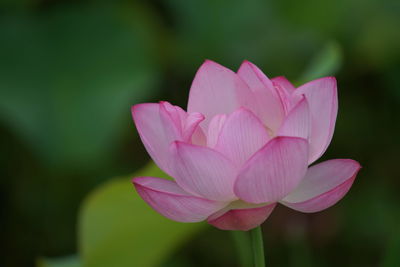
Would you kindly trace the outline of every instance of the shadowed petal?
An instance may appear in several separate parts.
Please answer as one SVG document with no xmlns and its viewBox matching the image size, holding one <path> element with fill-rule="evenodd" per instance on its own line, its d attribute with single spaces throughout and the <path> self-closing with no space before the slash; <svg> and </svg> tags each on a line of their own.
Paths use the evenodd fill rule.
<svg viewBox="0 0 400 267">
<path fill-rule="evenodd" d="M 247 231 L 256 227 L 262 224 L 269 216 L 272 212 L 277 203 L 275 203 L 261 207 L 252 208 L 244 209 L 232 209 L 221 215 L 217 217 L 212 215 L 207 219 L 208 223 L 222 230 L 236 230 Z"/>
<path fill-rule="evenodd" d="M 205 220 L 208 216 L 226 205 L 226 203 L 218 202 L 196 197 L 189 194 L 182 190 L 175 182 L 163 179 L 152 177 L 138 177 L 133 179 L 133 182 L 138 193 L 152 208 L 164 216 L 170 219 L 181 222 L 196 222 Z"/>
<path fill-rule="evenodd" d="M 294 137 L 276 137 L 259 150 L 245 165 L 239 173 L 235 183 L 234 190 L 235 194 L 241 199 L 247 202 L 252 203 L 275 202 L 280 200 L 292 191 L 299 183 L 304 176 L 307 170 L 308 148 L 308 143 L 305 139 Z"/>
<path fill-rule="evenodd" d="M 192 145 L 180 142 L 175 142 L 171 148 L 173 156 L 175 179 L 180 186 L 188 192 L 209 199 L 223 201 L 231 200 L 236 198 L 233 192 L 233 185 L 237 172 L 236 166 L 228 159 L 220 153 L 210 148 Z"/>
<path fill-rule="evenodd" d="M 238 166 L 240 166 L 254 154 L 258 150 L 270 140 L 270 138 L 265 127 L 259 119 L 250 111 L 244 108 L 241 108 L 231 114 L 226 120 L 220 132 L 217 144 L 214 148 L 219 151 L 229 158 Z"/>
<path fill-rule="evenodd" d="M 320 163 L 309 168 L 304 178 L 296 189 L 281 201 L 281 203 L 294 209 L 304 212 L 316 212 L 327 208 L 333 205 L 341 199 L 347 192 L 350 188 L 357 174 L 361 167 L 359 163 L 353 160 L 347 159 L 335 159 Z"/>
<path fill-rule="evenodd" d="M 294 95 L 300 96 L 304 94 L 307 100 L 310 109 L 311 119 L 310 151 L 310 159 L 309 163 L 311 163 L 318 159 L 325 151 L 329 145 L 333 135 L 336 119 L 338 106 L 337 97 L 337 90 L 336 79 L 333 77 L 326 77 L 309 82 L 295 90 Z"/>
</svg>

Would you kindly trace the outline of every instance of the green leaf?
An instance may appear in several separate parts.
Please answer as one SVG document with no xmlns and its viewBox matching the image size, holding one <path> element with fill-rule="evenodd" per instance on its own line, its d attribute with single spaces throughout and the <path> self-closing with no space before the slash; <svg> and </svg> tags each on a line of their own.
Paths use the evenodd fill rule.
<svg viewBox="0 0 400 267">
<path fill-rule="evenodd" d="M 308 67 L 305 71 L 301 76 L 300 80 L 300 84 L 319 78 L 326 76 L 334 75 L 340 67 L 342 63 L 342 53 L 339 45 L 335 42 L 330 42 L 319 52 L 315 56 L 312 60 Z"/>
<path fill-rule="evenodd" d="M 80 213 L 79 226 L 79 243 L 82 259 L 85 267 L 103 267 L 116 266 L 120 267 L 143 266 L 154 266 L 161 263 L 164 258 L 196 232 L 203 228 L 205 224 L 199 223 L 191 224 L 174 222 L 163 217 L 150 208 L 138 195 L 135 191 L 130 178 L 115 178 L 94 191 L 84 202 Z M 146 176 L 167 177 L 152 162 L 144 169 L 133 176 Z"/>
<path fill-rule="evenodd" d="M 82 267 L 82 265 L 79 258 L 78 257 L 74 255 L 75 256 L 70 256 L 61 258 L 51 259 L 39 259 L 37 263 L 37 267 Z"/>
<path fill-rule="evenodd" d="M 109 158 L 119 140 L 125 125 L 130 119 L 130 106 L 147 98 L 154 93 L 158 75 L 158 64 L 154 55 L 154 45 L 157 34 L 156 29 L 147 19 L 147 10 L 127 6 L 123 9 L 115 5 L 61 5 L 36 13 L 23 13 L 1 17 L 0 26 L 0 119 L 12 127 L 15 133 L 28 143 L 41 160 L 48 166 L 76 168 L 84 166 L 88 168 L 101 166 L 100 162 Z"/>
</svg>

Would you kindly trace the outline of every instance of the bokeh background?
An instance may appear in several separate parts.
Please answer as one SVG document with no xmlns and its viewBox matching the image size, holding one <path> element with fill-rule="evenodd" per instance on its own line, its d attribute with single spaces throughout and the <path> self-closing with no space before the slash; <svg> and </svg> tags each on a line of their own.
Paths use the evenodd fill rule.
<svg viewBox="0 0 400 267">
<path fill-rule="evenodd" d="M 339 112 L 334 139 L 322 160 L 332 158 L 354 158 L 364 165 L 349 194 L 336 206 L 316 214 L 302 214 L 280 206 L 263 225 L 267 260 L 271 266 L 400 266 L 400 185 L 399 162 L 400 138 L 400 2 L 395 0 L 343 0 L 331 1 L 309 0 L 302 1 L 220 0 L 189 1 L 185 0 L 119 1 L 3 0 L 0 4 L 0 169 L 0 266 L 80 267 L 85 266 L 103 267 L 148 266 L 176 267 L 189 266 L 239 266 L 249 255 L 235 253 L 235 239 L 247 244 L 247 236 L 216 230 L 204 224 L 180 224 L 169 221 L 154 212 L 139 199 L 130 183 L 130 177 L 140 174 L 162 175 L 150 162 L 131 120 L 130 106 L 137 103 L 164 100 L 185 107 L 191 82 L 198 67 L 208 58 L 236 70 L 244 58 L 254 62 L 270 77 L 285 75 L 297 85 L 322 76 L 336 75 L 339 87 Z"/>
</svg>

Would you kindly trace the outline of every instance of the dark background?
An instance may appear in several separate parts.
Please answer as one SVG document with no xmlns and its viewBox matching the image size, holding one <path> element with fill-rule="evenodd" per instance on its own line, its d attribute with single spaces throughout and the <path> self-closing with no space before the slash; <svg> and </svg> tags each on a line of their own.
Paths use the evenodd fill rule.
<svg viewBox="0 0 400 267">
<path fill-rule="evenodd" d="M 143 166 L 150 159 L 141 144 L 131 119 L 130 106 L 137 103 L 164 100 L 185 107 L 190 84 L 198 67 L 207 57 L 235 70 L 245 58 L 259 66 L 270 77 L 284 75 L 298 85 L 321 75 L 335 75 L 338 81 L 339 95 L 339 113 L 334 138 L 329 149 L 322 159 L 337 158 L 357 159 L 363 167 L 349 194 L 336 206 L 318 214 L 301 214 L 280 206 L 264 224 L 267 260 L 272 266 L 400 266 L 400 195 L 399 152 L 400 108 L 400 2 L 387 0 L 287 1 L 235 0 L 211 1 L 164 0 L 142 1 L 63 1 L 3 0 L 0 4 L 0 207 L 0 266 L 33 266 L 38 258 L 79 254 L 77 218 L 80 203 L 93 188 L 115 176 L 128 176 Z M 228 233 L 207 227 L 179 245 L 172 254 L 162 260 L 161 266 L 236 266 L 235 251 Z"/>
</svg>

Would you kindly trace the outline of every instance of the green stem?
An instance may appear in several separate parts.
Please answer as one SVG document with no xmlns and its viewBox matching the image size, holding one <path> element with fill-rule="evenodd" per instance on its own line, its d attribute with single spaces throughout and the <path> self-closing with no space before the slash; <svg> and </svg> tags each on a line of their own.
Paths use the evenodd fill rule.
<svg viewBox="0 0 400 267">
<path fill-rule="evenodd" d="M 252 245 L 254 258 L 254 266 L 257 267 L 265 267 L 264 249 L 263 246 L 263 240 L 261 227 L 260 226 L 256 228 L 255 228 L 250 231 Z"/>
<path fill-rule="evenodd" d="M 249 267 L 253 266 L 252 250 L 250 237 L 248 232 L 242 231 L 230 231 L 236 247 L 237 254 L 240 264 L 241 267 Z"/>
</svg>

